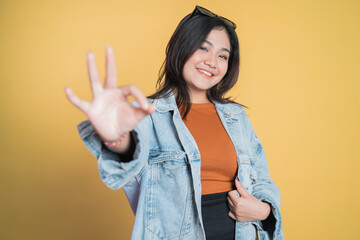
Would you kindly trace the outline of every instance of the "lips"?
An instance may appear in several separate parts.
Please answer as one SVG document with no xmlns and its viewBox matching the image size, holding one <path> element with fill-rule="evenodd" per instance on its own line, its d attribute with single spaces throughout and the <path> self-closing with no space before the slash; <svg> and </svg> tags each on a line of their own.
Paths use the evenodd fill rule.
<svg viewBox="0 0 360 240">
<path fill-rule="evenodd" d="M 208 78 L 210 78 L 214 76 L 214 74 L 206 70 L 199 68 L 197 68 L 197 71 L 202 75 Z"/>
</svg>

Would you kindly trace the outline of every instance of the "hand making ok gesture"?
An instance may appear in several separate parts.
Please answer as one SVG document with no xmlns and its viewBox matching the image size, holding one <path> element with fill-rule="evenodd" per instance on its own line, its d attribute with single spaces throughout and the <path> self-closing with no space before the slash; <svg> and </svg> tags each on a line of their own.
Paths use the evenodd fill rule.
<svg viewBox="0 0 360 240">
<path fill-rule="evenodd" d="M 148 103 L 142 91 L 136 85 L 130 85 L 117 87 L 117 77 L 115 60 L 113 51 L 111 47 L 107 45 L 106 50 L 106 76 L 104 86 L 102 86 L 99 78 L 94 55 L 92 52 L 88 51 L 87 56 L 87 63 L 90 82 L 93 96 L 93 100 L 89 102 L 82 100 L 75 95 L 70 88 L 65 88 L 66 95 L 70 102 L 86 114 L 93 127 L 103 141 L 108 141 L 110 142 L 117 141 L 126 133 L 134 129 L 137 124 L 146 116 L 155 110 L 154 106 Z M 133 96 L 136 101 L 140 104 L 139 108 L 133 107 L 128 100 L 128 96 Z"/>
</svg>

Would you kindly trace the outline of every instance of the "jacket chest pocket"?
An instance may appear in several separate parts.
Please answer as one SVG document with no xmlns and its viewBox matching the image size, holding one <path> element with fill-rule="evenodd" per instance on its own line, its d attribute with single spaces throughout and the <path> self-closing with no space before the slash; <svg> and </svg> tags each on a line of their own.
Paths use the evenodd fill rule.
<svg viewBox="0 0 360 240">
<path fill-rule="evenodd" d="M 192 217 L 192 191 L 189 171 L 189 167 L 186 160 L 186 154 L 182 151 L 172 151 L 150 150 L 149 161 L 148 182 L 146 200 L 146 228 L 161 239 L 172 239 L 179 238 L 190 232 Z"/>
<path fill-rule="evenodd" d="M 251 194 L 252 192 L 252 185 L 256 183 L 257 181 L 257 174 L 253 166 L 253 161 L 247 158 L 242 158 L 244 159 L 240 159 L 239 163 L 240 163 L 238 171 L 238 177 L 240 181 L 240 182 L 247 191 L 247 192 Z"/>
</svg>

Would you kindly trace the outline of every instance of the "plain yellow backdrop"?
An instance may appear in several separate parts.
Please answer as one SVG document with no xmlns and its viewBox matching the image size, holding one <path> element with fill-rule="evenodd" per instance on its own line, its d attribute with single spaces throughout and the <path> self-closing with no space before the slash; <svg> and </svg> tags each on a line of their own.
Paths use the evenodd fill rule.
<svg viewBox="0 0 360 240">
<path fill-rule="evenodd" d="M 360 2 L 356 0 L 311 0 L 203 1 L 115 0 L 111 1 L 79 0 L 46 1 L 42 0 L 0 0 L 0 105 L 1 109 L 0 128 L 1 169 L 0 174 L 0 239 L 92 239 L 96 240 L 129 239 L 134 218 L 123 192 L 110 190 L 102 183 L 98 174 L 96 160 L 84 146 L 77 133 L 76 125 L 86 117 L 68 102 L 64 94 L 64 87 L 69 85 L 82 99 L 91 100 L 85 59 L 86 51 L 90 49 L 95 53 L 100 75 L 104 77 L 106 43 L 115 49 L 119 84 L 137 84 L 147 95 L 154 91 L 158 71 L 164 59 L 166 45 L 178 22 L 198 4 L 236 22 L 241 49 L 241 70 L 238 83 L 230 94 L 239 102 L 248 106 L 247 112 L 266 152 L 271 176 L 281 190 L 284 234 L 286 239 L 360 239 L 359 175 L 360 165 L 359 135 L 360 111 L 360 45 Z"/>
</svg>

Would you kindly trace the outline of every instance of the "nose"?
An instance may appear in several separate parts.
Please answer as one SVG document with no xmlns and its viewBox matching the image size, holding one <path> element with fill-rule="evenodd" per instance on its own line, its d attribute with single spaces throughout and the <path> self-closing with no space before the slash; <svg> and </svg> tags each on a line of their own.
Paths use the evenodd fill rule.
<svg viewBox="0 0 360 240">
<path fill-rule="evenodd" d="M 207 65 L 211 68 L 216 68 L 216 56 L 213 54 L 209 54 L 205 60 L 204 63 Z"/>
</svg>

